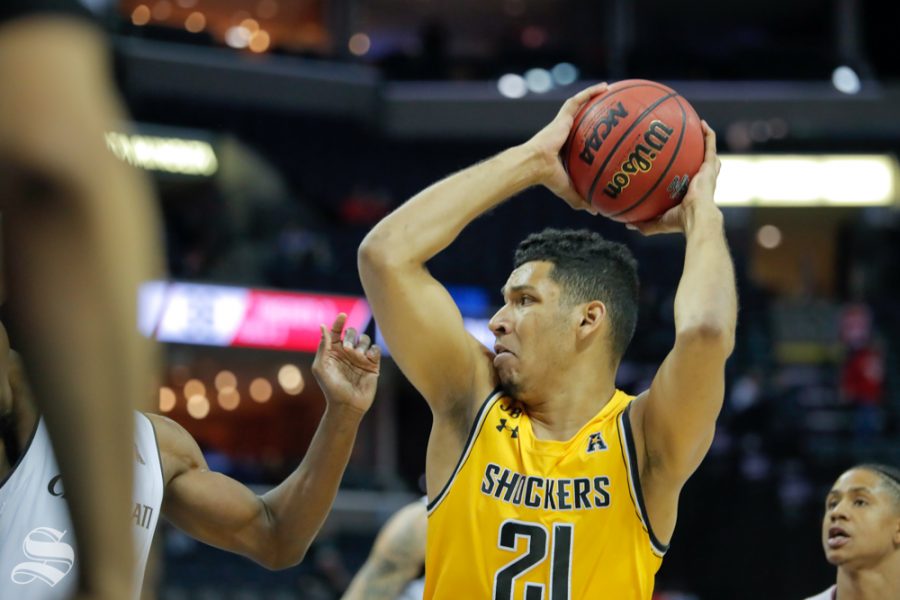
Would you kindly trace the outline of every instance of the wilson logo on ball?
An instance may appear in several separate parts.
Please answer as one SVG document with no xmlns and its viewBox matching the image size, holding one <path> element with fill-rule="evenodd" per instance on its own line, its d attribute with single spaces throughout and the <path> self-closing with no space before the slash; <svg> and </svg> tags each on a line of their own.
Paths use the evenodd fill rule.
<svg viewBox="0 0 900 600">
<path fill-rule="evenodd" d="M 622 164 L 620 168 L 613 176 L 602 192 L 612 198 L 616 199 L 623 189 L 627 188 L 633 176 L 639 173 L 646 173 L 651 171 L 655 159 L 665 146 L 674 130 L 658 120 L 653 120 L 643 136 L 645 144 L 639 143 Z"/>
</svg>

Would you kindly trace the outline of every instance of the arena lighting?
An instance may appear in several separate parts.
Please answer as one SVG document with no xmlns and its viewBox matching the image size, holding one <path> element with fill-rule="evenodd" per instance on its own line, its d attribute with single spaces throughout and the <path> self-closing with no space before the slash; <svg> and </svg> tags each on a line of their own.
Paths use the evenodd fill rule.
<svg viewBox="0 0 900 600">
<path fill-rule="evenodd" d="M 339 312 L 348 314 L 346 326 L 363 332 L 371 320 L 371 311 L 367 302 L 361 297 L 251 289 L 240 287 L 154 281 L 143 285 L 139 293 L 138 316 L 139 329 L 145 335 L 166 342 L 218 346 L 264 348 L 292 351 L 315 352 L 320 340 L 320 323 L 329 326 Z M 205 395 L 206 390 L 189 381 L 191 388 L 184 395 Z M 218 381 L 224 388 L 227 381 Z"/>
<path fill-rule="evenodd" d="M 524 77 L 527 89 L 534 93 L 545 93 L 551 90 L 554 84 L 553 79 L 550 72 L 544 69 L 536 68 L 527 71 Z"/>
<path fill-rule="evenodd" d="M 564 86 L 570 85 L 578 79 L 579 73 L 577 67 L 570 63 L 563 62 L 556 65 L 551 69 L 551 74 L 555 85 Z"/>
<path fill-rule="evenodd" d="M 861 89 L 861 82 L 859 77 L 855 71 L 849 66 L 839 66 L 833 71 L 832 78 L 832 83 L 837 90 L 843 93 L 850 95 L 857 94 Z"/>
<path fill-rule="evenodd" d="M 188 175 L 211 175 L 218 170 L 218 161 L 212 146 L 206 141 L 169 137 L 163 137 L 115 132 L 108 132 L 105 137 L 108 148 L 120 159 L 135 166 L 149 170 Z"/>
<path fill-rule="evenodd" d="M 159 393 L 159 407 L 160 411 L 165 413 L 170 412 L 173 410 L 177 402 L 177 398 L 175 393 L 170 387 L 161 387 Z"/>
<path fill-rule="evenodd" d="M 503 96 L 514 99 L 522 98 L 527 94 L 528 89 L 524 78 L 517 74 L 509 73 L 501 76 L 498 81 L 498 90 Z"/>
<path fill-rule="evenodd" d="M 888 155 L 735 155 L 721 156 L 722 166 L 716 189 L 716 202 L 723 206 L 807 206 L 814 207 L 837 206 L 889 206 L 897 201 L 898 164 L 895 157 Z"/>
</svg>

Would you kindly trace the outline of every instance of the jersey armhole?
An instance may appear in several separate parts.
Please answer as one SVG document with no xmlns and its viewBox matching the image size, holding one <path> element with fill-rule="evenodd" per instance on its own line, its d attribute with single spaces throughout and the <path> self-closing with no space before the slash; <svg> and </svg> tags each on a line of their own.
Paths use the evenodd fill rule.
<svg viewBox="0 0 900 600">
<path fill-rule="evenodd" d="M 460 457 L 452 474 L 440 492 L 432 499 L 427 503 L 427 509 L 429 517 L 448 493 L 452 484 L 465 463 L 483 425 L 485 418 L 491 407 L 502 395 L 502 391 L 498 388 L 489 394 L 476 415 Z"/>
<path fill-rule="evenodd" d="M 35 422 L 27 442 L 21 450 L 16 460 L 15 464 L 10 465 L 10 469 L 2 479 L 0 479 L 0 488 L 2 488 L 13 475 L 25 458 L 33 443 L 38 430 L 42 422 L 42 417 L 39 417 Z M 0 444 L 4 443 L 2 439 L 0 439 Z M 49 431 L 47 436 L 49 439 Z M 50 446 L 52 449 L 52 441 Z"/>
<path fill-rule="evenodd" d="M 665 554 L 670 545 L 661 543 L 654 533 L 650 521 L 646 508 L 640 481 L 636 449 L 632 432 L 630 418 L 631 403 L 620 413 L 618 418 L 620 431 L 620 445 L 629 481 L 629 491 L 639 517 L 648 535 L 651 547 L 654 553 L 661 557 Z"/>
<path fill-rule="evenodd" d="M 161 454 L 161 448 L 155 425 L 154 425 L 153 420 L 149 418 L 146 414 L 141 413 L 140 411 L 136 411 L 137 415 L 146 420 L 153 435 L 154 444 L 155 444 L 159 468 L 159 472 L 162 482 L 162 488 L 161 486 L 163 501 L 165 498 L 165 492 L 167 485 L 164 463 Z"/>
</svg>

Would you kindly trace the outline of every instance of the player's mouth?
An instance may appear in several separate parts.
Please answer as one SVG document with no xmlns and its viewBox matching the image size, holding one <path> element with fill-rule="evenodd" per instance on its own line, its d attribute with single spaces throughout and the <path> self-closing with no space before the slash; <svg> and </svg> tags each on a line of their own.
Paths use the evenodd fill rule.
<svg viewBox="0 0 900 600">
<path fill-rule="evenodd" d="M 510 350 L 503 345 L 499 343 L 495 343 L 494 347 L 494 351 L 496 355 L 499 355 L 504 353 L 513 354 Z"/>
<path fill-rule="evenodd" d="M 831 527 L 828 531 L 827 544 L 830 549 L 836 549 L 844 546 L 850 540 L 850 536 L 846 531 L 839 527 Z"/>
<path fill-rule="evenodd" d="M 511 351 L 501 344 L 497 343 L 494 346 L 495 356 L 493 360 L 493 364 L 495 368 L 497 367 L 505 361 L 510 359 L 515 356 Z"/>
</svg>

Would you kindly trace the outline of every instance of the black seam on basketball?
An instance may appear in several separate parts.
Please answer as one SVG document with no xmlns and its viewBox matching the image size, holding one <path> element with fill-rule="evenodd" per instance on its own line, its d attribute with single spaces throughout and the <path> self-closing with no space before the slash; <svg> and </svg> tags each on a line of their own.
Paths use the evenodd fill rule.
<svg viewBox="0 0 900 600">
<path fill-rule="evenodd" d="M 617 95 L 627 90 L 637 87 L 649 87 L 668 93 L 675 92 L 667 87 L 647 81 L 641 81 L 640 83 L 636 83 L 616 90 L 611 93 L 608 93 L 602 97 L 604 101 Z M 578 123 L 576 123 L 570 132 L 569 138 L 567 138 L 567 143 L 569 142 L 583 122 L 594 109 L 598 108 L 601 103 L 599 101 L 589 108 L 589 110 L 584 113 Z"/>
<path fill-rule="evenodd" d="M 483 425 L 483 417 L 488 409 L 489 405 L 493 406 L 492 400 L 496 401 L 502 398 L 501 390 L 497 388 L 490 393 L 483 403 L 476 416 L 471 428 L 468 436 L 457 463 L 448 480 L 443 487 L 439 494 L 427 504 L 426 509 L 429 517 L 432 511 L 446 494 L 468 457 L 472 446 Z"/>
<path fill-rule="evenodd" d="M 677 143 L 669 162 L 657 180 L 649 190 L 638 200 L 626 209 L 607 216 L 610 218 L 618 217 L 632 210 L 644 202 L 657 188 L 660 183 L 667 175 L 673 164 L 677 158 L 679 150 L 685 136 L 686 128 L 686 112 L 685 108 L 681 103 L 678 96 L 676 96 L 676 101 L 681 109 L 682 115 L 681 129 Z"/>
<path fill-rule="evenodd" d="M 630 416 L 631 403 L 623 410 L 623 416 L 622 423 L 625 440 L 628 450 L 630 467 L 629 472 L 637 496 L 638 506 L 641 512 L 651 543 L 657 551 L 663 554 L 668 550 L 669 545 L 661 543 L 654 533 L 644 501 L 637 460 L 636 450 L 631 429 Z"/>
<path fill-rule="evenodd" d="M 615 96 L 627 90 L 639 87 L 648 87 L 668 93 L 673 91 L 671 89 L 653 82 L 643 80 L 639 83 L 635 83 L 606 94 L 602 96 L 601 101 L 595 103 L 584 113 L 579 121 L 573 125 L 562 150 L 562 161 L 567 173 L 569 163 L 568 156 L 572 141 L 581 125 L 586 118 L 606 100 Z"/>
<path fill-rule="evenodd" d="M 602 165 L 597 169 L 596 174 L 588 191 L 586 200 L 592 203 L 594 192 L 602 174 L 609 162 L 615 154 L 619 147 L 634 128 L 638 126 L 648 114 L 654 110 L 661 104 L 673 97 L 677 96 L 677 92 L 671 92 L 655 102 L 643 111 L 634 121 L 625 132 L 623 132 L 619 139 L 613 147 L 608 153 L 606 158 Z"/>
</svg>

